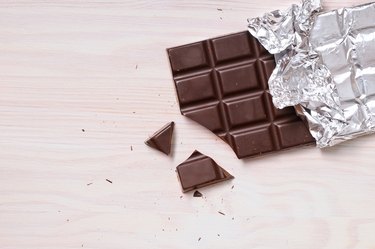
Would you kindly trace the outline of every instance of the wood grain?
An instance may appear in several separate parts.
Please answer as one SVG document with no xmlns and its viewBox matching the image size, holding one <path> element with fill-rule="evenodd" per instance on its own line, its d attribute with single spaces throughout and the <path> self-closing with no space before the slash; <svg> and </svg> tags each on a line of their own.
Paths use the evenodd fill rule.
<svg viewBox="0 0 375 249">
<path fill-rule="evenodd" d="M 43 0 L 39 1 L 0 1 L 0 249 L 83 248 L 183 248 L 332 249 L 366 249 L 375 248 L 375 197 L 374 136 L 368 136 L 322 151 L 311 147 L 253 160 L 237 160 L 230 148 L 205 129 L 181 116 L 177 105 L 165 48 L 246 29 L 246 19 L 277 8 L 285 8 L 295 1 L 258 0 L 218 1 L 185 0 L 181 1 L 160 0 L 156 1 L 99 0 L 83 1 L 64 0 L 58 1 Z M 233 181 L 203 189 L 204 198 L 193 198 L 191 194 L 182 195 L 175 173 L 175 166 L 189 156 L 195 148 L 210 156 L 236 177 Z M 146 147 L 143 141 L 158 128 L 172 119 L 176 122 L 173 157 L 167 157 Z M 367 2 L 354 0 L 326 0 L 325 7 L 330 9 Z"/>
</svg>

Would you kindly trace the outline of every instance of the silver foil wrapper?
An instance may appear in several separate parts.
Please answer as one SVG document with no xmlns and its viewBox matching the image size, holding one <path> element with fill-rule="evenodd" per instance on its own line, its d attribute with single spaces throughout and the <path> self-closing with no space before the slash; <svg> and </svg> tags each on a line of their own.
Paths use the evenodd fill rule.
<svg viewBox="0 0 375 249">
<path fill-rule="evenodd" d="M 292 5 L 287 11 L 274 11 L 259 18 L 249 19 L 249 30 L 271 54 L 275 54 L 276 62 L 276 67 L 269 80 L 269 88 L 276 108 L 283 108 L 287 106 L 297 106 L 297 110 L 305 115 L 309 124 L 310 131 L 316 140 L 318 147 L 332 146 L 343 141 L 355 138 L 359 136 L 375 132 L 375 2 L 355 7 L 345 8 L 323 13 L 320 0 L 305 0 L 301 5 Z"/>
</svg>

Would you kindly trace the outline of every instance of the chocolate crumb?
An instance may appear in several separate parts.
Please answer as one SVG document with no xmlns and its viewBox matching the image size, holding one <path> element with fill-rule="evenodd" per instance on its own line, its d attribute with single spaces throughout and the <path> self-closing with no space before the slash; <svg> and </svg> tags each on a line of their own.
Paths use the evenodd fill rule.
<svg viewBox="0 0 375 249">
<path fill-rule="evenodd" d="M 85 132 L 85 129 L 82 129 L 82 132 Z"/>
<path fill-rule="evenodd" d="M 184 197 L 181 195 L 180 198 L 181 199 Z"/>
<path fill-rule="evenodd" d="M 170 217 L 168 217 L 168 220 L 170 220 Z"/>
<path fill-rule="evenodd" d="M 217 234 L 218 237 L 220 237 L 220 234 Z"/>
<path fill-rule="evenodd" d="M 232 185 L 231 189 L 234 189 L 234 185 Z"/>
<path fill-rule="evenodd" d="M 107 179 L 106 180 L 106 181 L 112 184 L 113 182 L 111 180 Z"/>
<path fill-rule="evenodd" d="M 134 114 L 137 113 L 133 111 L 132 113 Z"/>
<path fill-rule="evenodd" d="M 85 185 L 89 186 L 93 184 L 92 182 L 88 183 Z"/>
<path fill-rule="evenodd" d="M 130 146 L 131 151 L 133 151 L 133 146 Z"/>
<path fill-rule="evenodd" d="M 138 69 L 138 64 L 136 64 L 135 69 Z"/>
<path fill-rule="evenodd" d="M 224 213 L 220 211 L 218 211 L 218 213 L 225 216 L 225 213 Z"/>
<path fill-rule="evenodd" d="M 202 197 L 203 196 L 202 193 L 198 192 L 200 191 L 195 191 L 193 195 L 195 197 Z"/>
<path fill-rule="evenodd" d="M 201 239 L 201 237 L 199 237 L 198 240 L 199 242 Z"/>
<path fill-rule="evenodd" d="M 220 17 L 221 20 L 224 20 L 222 19 L 224 18 Z"/>
<path fill-rule="evenodd" d="M 162 229 L 163 232 L 166 230 Z"/>
<path fill-rule="evenodd" d="M 216 9 L 219 11 L 223 11 L 223 9 L 219 8 Z"/>
<path fill-rule="evenodd" d="M 233 220 L 236 218 L 232 217 L 232 221 Z"/>
</svg>

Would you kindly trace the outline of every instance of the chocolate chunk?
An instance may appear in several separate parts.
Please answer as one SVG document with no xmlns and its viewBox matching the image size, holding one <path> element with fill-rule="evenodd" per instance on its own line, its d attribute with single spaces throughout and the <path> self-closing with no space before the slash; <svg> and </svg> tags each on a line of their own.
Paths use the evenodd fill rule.
<svg viewBox="0 0 375 249">
<path fill-rule="evenodd" d="M 204 155 L 197 151 L 196 151 L 185 161 L 177 166 L 177 172 L 182 188 L 183 192 L 187 192 L 196 189 L 223 181 L 235 178 L 234 177 L 218 165 L 213 159 L 209 157 Z"/>
<path fill-rule="evenodd" d="M 314 140 L 305 124 L 296 114 L 292 107 L 281 110 L 275 108 L 268 90 L 268 80 L 275 66 L 274 56 L 270 54 L 247 32 L 243 32 L 169 49 L 168 52 L 181 112 L 182 114 L 207 128 L 221 138 L 232 147 L 238 158 L 254 156 L 308 144 L 313 144 Z"/>
<path fill-rule="evenodd" d="M 198 192 L 200 191 L 195 191 L 193 195 L 193 197 L 202 197 L 203 196 L 202 193 Z"/>
<path fill-rule="evenodd" d="M 145 141 L 146 145 L 147 145 L 164 153 L 169 156 L 171 150 L 171 146 L 172 138 L 174 127 L 174 122 L 170 122 L 163 127 L 154 134 L 153 133 L 152 137 Z"/>
</svg>

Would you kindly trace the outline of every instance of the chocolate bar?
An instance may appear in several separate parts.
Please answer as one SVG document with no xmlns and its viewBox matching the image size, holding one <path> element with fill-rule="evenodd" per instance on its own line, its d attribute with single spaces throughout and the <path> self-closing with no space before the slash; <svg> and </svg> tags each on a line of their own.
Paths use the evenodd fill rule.
<svg viewBox="0 0 375 249">
<path fill-rule="evenodd" d="M 164 126 L 156 132 L 148 139 L 145 142 L 145 144 L 164 153 L 164 154 L 169 155 L 171 150 L 171 144 L 174 127 L 174 122 L 170 122 Z"/>
<path fill-rule="evenodd" d="M 269 93 L 267 82 L 275 66 L 274 56 L 270 54 L 247 31 L 173 48 L 167 49 L 180 107 L 181 113 L 210 130 L 231 146 L 238 158 L 250 157 L 294 147 L 315 143 L 305 124 L 297 115 L 292 107 L 281 110 L 275 108 Z"/>
<path fill-rule="evenodd" d="M 211 158 L 203 154 L 198 151 L 194 151 L 194 153 L 184 162 L 177 166 L 177 172 L 182 188 L 183 192 L 187 192 L 196 189 L 234 178 L 234 177 L 221 167 Z"/>
</svg>

